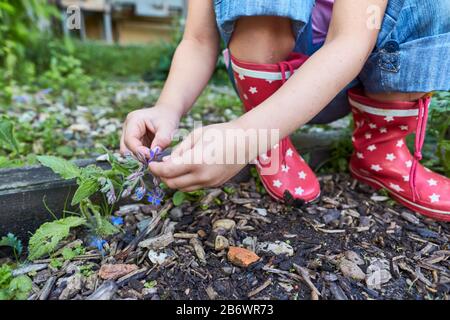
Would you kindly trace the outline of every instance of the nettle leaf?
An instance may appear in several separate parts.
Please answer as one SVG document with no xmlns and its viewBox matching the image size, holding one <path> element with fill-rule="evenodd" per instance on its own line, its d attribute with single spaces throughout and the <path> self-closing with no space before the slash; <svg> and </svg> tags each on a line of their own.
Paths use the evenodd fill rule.
<svg viewBox="0 0 450 320">
<path fill-rule="evenodd" d="M 0 118 L 0 144 L 4 146 L 6 145 L 9 149 L 18 152 L 19 148 L 19 146 L 15 136 L 14 129 L 14 123 L 8 119 L 4 118 Z"/>
<path fill-rule="evenodd" d="M 68 180 L 69 179 L 73 179 L 78 177 L 82 174 L 80 168 L 73 163 L 64 159 L 52 156 L 38 156 L 37 158 L 40 163 L 45 166 L 50 168 L 54 172 L 58 174 L 63 178 Z"/>
<path fill-rule="evenodd" d="M 37 259 L 45 255 L 52 253 L 56 248 L 60 241 L 67 237 L 70 233 L 70 229 L 86 224 L 86 219 L 79 217 L 69 217 L 62 219 L 51 222 L 44 223 L 34 234 L 29 241 L 29 254 L 28 259 L 32 261 Z"/>
<path fill-rule="evenodd" d="M 21 240 L 18 239 L 14 234 L 10 233 L 8 233 L 8 235 L 1 238 L 0 241 L 0 246 L 5 246 L 10 247 L 19 255 L 21 255 L 23 248 Z"/>
<path fill-rule="evenodd" d="M 97 180 L 91 179 L 87 180 L 85 180 L 81 182 L 73 197 L 71 204 L 71 205 L 75 205 L 88 198 L 99 190 L 100 186 L 100 184 Z"/>
</svg>

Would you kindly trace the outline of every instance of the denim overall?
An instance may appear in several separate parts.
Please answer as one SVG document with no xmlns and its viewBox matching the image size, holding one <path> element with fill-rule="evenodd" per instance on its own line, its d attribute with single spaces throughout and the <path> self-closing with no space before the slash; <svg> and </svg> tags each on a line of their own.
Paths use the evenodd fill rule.
<svg viewBox="0 0 450 320">
<path fill-rule="evenodd" d="M 344 116 L 350 112 L 346 90 L 357 85 L 363 85 L 366 91 L 373 93 L 388 92 L 419 92 L 446 91 L 450 90 L 450 0 L 389 0 L 375 48 L 369 57 L 358 77 L 351 82 L 328 106 L 313 119 L 310 123 L 328 123 Z M 290 18 L 296 35 L 296 45 L 294 51 L 310 55 L 314 54 L 323 44 L 313 44 L 312 34 L 311 14 L 316 0 L 214 0 L 217 24 L 222 38 L 227 46 L 233 32 L 235 21 L 241 17 L 250 16 L 278 16 Z"/>
</svg>

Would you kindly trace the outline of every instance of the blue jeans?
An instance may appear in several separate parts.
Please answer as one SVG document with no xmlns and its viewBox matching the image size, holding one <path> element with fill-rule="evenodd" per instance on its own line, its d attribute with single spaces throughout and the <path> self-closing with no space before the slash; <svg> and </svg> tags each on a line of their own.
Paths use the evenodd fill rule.
<svg viewBox="0 0 450 320">
<path fill-rule="evenodd" d="M 346 115 L 350 109 L 347 101 L 346 92 L 348 88 L 362 84 L 366 91 L 373 93 L 390 92 L 419 92 L 446 91 L 450 90 L 450 0 L 389 0 L 375 48 L 369 57 L 357 79 L 353 80 L 324 110 L 315 117 L 311 123 L 327 123 Z M 238 18 L 248 16 L 280 16 L 289 18 L 293 21 L 292 25 L 297 36 L 295 51 L 311 55 L 322 46 L 312 44 L 311 14 L 316 0 L 215 0 L 215 10 L 218 27 L 223 39 L 228 46 L 234 27 L 234 23 Z"/>
</svg>

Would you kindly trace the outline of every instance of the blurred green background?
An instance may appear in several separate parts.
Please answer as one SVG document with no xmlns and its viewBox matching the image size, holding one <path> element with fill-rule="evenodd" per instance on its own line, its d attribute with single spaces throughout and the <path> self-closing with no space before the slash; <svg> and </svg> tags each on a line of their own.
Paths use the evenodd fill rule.
<svg viewBox="0 0 450 320">
<path fill-rule="evenodd" d="M 163 7 L 147 8 L 147 13 L 132 5 L 133 1 L 113 1 L 113 9 L 91 8 L 83 13 L 83 30 L 68 31 L 64 29 L 66 7 L 71 1 L 21 0 L 0 0 L 0 168 L 12 167 L 35 164 L 37 154 L 57 155 L 68 159 L 91 157 L 100 153 L 103 146 L 111 150 L 118 150 L 121 124 L 129 111 L 152 105 L 157 99 L 170 67 L 171 59 L 182 34 L 185 1 L 168 1 L 169 5 Z M 220 57 L 213 80 L 198 101 L 193 110 L 182 122 L 182 127 L 190 129 L 196 120 L 202 120 L 204 124 L 231 120 L 241 114 L 240 102 L 228 81 L 224 63 Z M 450 176 L 449 104 L 450 98 L 449 92 L 437 92 L 432 105 L 425 155 L 427 165 Z M 341 140 L 335 142 L 330 160 L 321 167 L 322 172 L 345 171 L 347 160 L 351 151 L 350 133 L 352 124 L 349 118 L 347 124 L 340 128 L 344 133 Z M 314 126 L 315 132 L 334 130 L 331 126 Z M 112 30 L 104 29 L 108 20 Z M 312 130 L 309 125 L 300 130 Z"/>
</svg>

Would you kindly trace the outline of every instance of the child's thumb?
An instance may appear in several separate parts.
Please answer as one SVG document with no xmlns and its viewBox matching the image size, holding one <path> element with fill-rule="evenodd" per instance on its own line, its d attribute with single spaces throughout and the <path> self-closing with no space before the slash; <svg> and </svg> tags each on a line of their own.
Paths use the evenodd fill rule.
<svg viewBox="0 0 450 320">
<path fill-rule="evenodd" d="M 162 149 L 166 148 L 171 144 L 172 140 L 172 135 L 174 130 L 171 126 L 167 125 L 163 125 L 155 132 L 155 136 L 153 140 L 151 145 L 151 149 L 153 149 L 158 146 Z"/>
</svg>

